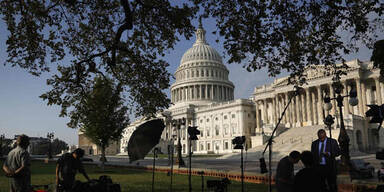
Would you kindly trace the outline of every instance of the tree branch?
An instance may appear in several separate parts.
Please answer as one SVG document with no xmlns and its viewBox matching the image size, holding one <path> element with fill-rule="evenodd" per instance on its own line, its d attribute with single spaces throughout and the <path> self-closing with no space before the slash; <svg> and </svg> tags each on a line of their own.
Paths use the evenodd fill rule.
<svg viewBox="0 0 384 192">
<path fill-rule="evenodd" d="M 105 51 L 92 55 L 89 57 L 87 58 L 89 59 L 82 60 L 74 64 L 77 65 L 87 62 L 85 63 L 87 63 L 93 60 L 94 58 L 99 57 L 105 54 L 106 54 L 112 50 L 110 49 L 106 49 Z"/>
<path fill-rule="evenodd" d="M 119 44 L 122 34 L 125 30 L 129 30 L 133 28 L 132 13 L 128 0 L 120 0 L 121 4 L 123 7 L 125 15 L 125 23 L 121 25 L 118 29 L 115 37 L 113 46 L 112 50 L 111 67 L 114 67 L 116 63 L 116 53 L 117 45 Z"/>
</svg>

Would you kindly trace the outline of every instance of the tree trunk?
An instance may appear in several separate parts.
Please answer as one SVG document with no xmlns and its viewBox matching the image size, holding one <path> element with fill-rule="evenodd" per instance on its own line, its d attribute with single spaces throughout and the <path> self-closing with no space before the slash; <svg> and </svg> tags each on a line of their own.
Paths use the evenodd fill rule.
<svg viewBox="0 0 384 192">
<path fill-rule="evenodd" d="M 101 167 L 104 172 L 106 159 L 105 154 L 105 146 L 101 146 L 101 158 L 100 156 L 101 166 Z"/>
</svg>

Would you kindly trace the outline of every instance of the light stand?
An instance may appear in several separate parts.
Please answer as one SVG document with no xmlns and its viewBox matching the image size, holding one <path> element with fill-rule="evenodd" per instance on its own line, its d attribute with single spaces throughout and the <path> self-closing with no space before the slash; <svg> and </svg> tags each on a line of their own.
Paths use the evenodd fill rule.
<svg viewBox="0 0 384 192">
<path fill-rule="evenodd" d="M 155 161 L 157 156 L 158 148 L 154 148 L 153 151 L 154 156 L 153 157 L 153 164 L 152 179 L 152 192 L 154 192 L 154 187 L 155 173 Z"/>
<path fill-rule="evenodd" d="M 202 192 L 204 192 L 204 173 L 205 175 L 204 171 L 198 171 L 200 172 L 196 172 L 200 175 L 201 175 L 202 179 L 202 183 L 201 188 L 202 188 Z"/>
<path fill-rule="evenodd" d="M 289 100 L 284 109 L 272 133 L 264 150 L 262 154 L 264 155 L 268 147 L 269 147 L 269 180 L 268 178 L 269 186 L 269 192 L 272 192 L 272 162 L 271 164 L 272 158 L 272 148 L 273 136 L 277 129 L 282 119 L 283 118 L 288 107 L 292 101 L 293 98 L 298 95 L 301 88 L 297 87 L 294 88 L 296 88 L 295 93 Z M 260 163 L 265 162 L 264 158 L 260 158 Z"/>
<path fill-rule="evenodd" d="M 234 149 L 240 149 L 241 151 L 241 166 L 240 164 L 241 172 L 241 191 L 244 192 L 244 173 L 243 158 L 243 154 L 244 144 L 246 140 L 245 136 L 237 136 L 239 137 L 235 137 L 232 141 L 232 143 L 234 146 L 235 144 Z"/>
<path fill-rule="evenodd" d="M 171 168 L 170 171 L 171 169 L 170 174 L 170 192 L 172 192 L 173 184 L 173 173 L 174 157 L 174 151 L 173 138 L 174 138 L 178 137 L 176 135 L 172 135 L 172 140 L 171 138 L 172 143 L 171 148 L 171 165 L 170 163 Z"/>
<path fill-rule="evenodd" d="M 352 106 L 356 106 L 358 103 L 357 97 L 357 93 L 355 89 L 351 89 L 350 93 L 347 95 L 343 96 L 342 97 L 341 92 L 343 88 L 339 80 L 341 78 L 337 76 L 335 82 L 331 85 L 335 92 L 336 96 L 337 97 L 331 98 L 327 95 L 324 99 L 324 109 L 329 111 L 332 107 L 331 100 L 336 100 L 337 102 L 337 106 L 339 107 L 340 121 L 340 133 L 338 138 L 339 146 L 340 144 L 341 158 L 341 164 L 342 172 L 348 172 L 350 168 L 349 142 L 350 140 L 345 128 L 343 117 L 343 113 L 342 109 L 343 105 L 343 99 L 346 97 L 350 97 L 349 104 Z M 337 72 L 336 75 L 338 74 Z"/>
<path fill-rule="evenodd" d="M 192 149 L 192 141 L 198 140 L 197 134 L 198 136 L 200 133 L 200 132 L 197 128 L 197 126 L 188 126 L 189 142 L 189 192 L 192 192 L 192 187 L 191 176 L 192 154 L 193 154 Z"/>
</svg>

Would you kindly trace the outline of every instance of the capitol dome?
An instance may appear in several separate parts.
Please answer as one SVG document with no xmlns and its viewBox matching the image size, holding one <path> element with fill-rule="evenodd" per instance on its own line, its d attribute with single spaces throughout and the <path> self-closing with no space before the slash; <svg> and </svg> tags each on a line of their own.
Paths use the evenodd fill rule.
<svg viewBox="0 0 384 192">
<path fill-rule="evenodd" d="M 171 99 L 173 104 L 189 104 L 202 105 L 214 102 L 220 102 L 233 100 L 234 96 L 234 85 L 228 78 L 229 72 L 225 65 L 222 62 L 222 58 L 219 53 L 206 42 L 205 37 L 205 32 L 200 21 L 199 27 L 196 31 L 196 41 L 191 48 L 184 53 L 179 66 L 174 75 L 176 79 L 175 83 L 171 87 Z"/>
</svg>

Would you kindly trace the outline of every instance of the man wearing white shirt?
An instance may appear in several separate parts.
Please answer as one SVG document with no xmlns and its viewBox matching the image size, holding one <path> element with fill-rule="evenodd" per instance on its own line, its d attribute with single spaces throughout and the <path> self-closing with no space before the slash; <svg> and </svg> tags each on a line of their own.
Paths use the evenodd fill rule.
<svg viewBox="0 0 384 192">
<path fill-rule="evenodd" d="M 321 176 L 322 187 L 321 191 L 337 191 L 336 174 L 337 174 L 335 157 L 340 156 L 340 149 L 338 144 L 336 140 L 331 138 L 328 138 L 324 129 L 320 129 L 318 132 L 318 138 L 316 141 L 312 142 L 311 151 L 314 157 L 314 161 L 317 168 Z"/>
</svg>

